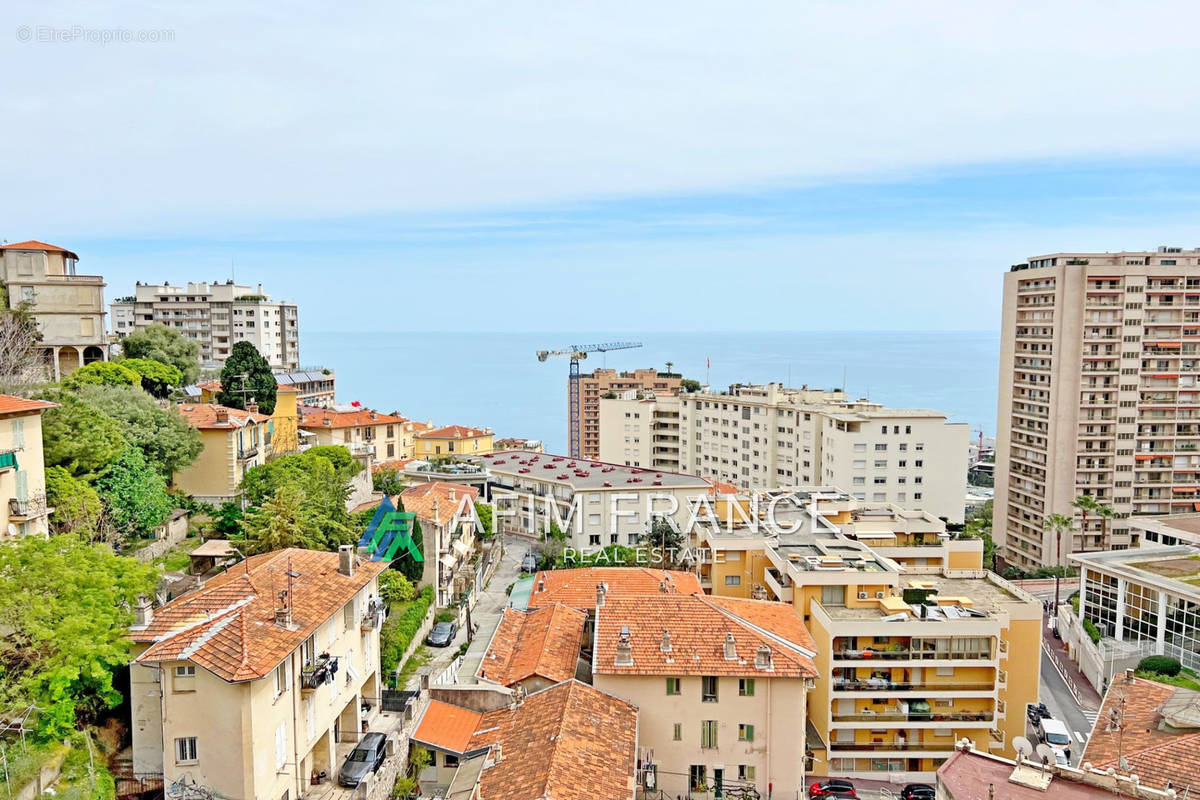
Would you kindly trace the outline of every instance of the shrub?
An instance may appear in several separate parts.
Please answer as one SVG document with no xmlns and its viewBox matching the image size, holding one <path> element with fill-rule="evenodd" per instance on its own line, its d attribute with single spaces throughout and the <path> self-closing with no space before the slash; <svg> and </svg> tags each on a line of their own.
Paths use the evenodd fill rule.
<svg viewBox="0 0 1200 800">
<path fill-rule="evenodd" d="M 1141 660 L 1137 666 L 1136 671 L 1140 672 L 1155 673 L 1172 677 L 1178 675 L 1182 668 L 1181 663 L 1176 659 L 1168 656 L 1158 655 L 1152 655 Z"/>
<path fill-rule="evenodd" d="M 1093 643 L 1099 643 L 1101 638 L 1101 633 L 1091 620 L 1085 619 L 1081 622 L 1084 629 Z"/>
<path fill-rule="evenodd" d="M 381 632 L 380 655 L 382 672 L 387 676 L 393 672 L 414 638 L 434 600 L 433 587 L 424 587 L 414 601 L 399 614 L 390 616 L 385 623 Z"/>
<path fill-rule="evenodd" d="M 453 612 L 448 610 L 444 610 L 437 613 L 435 617 L 435 623 L 450 622 L 454 622 L 458 616 Z"/>
<path fill-rule="evenodd" d="M 384 602 L 390 605 L 395 602 L 404 602 L 412 600 L 416 594 L 416 589 L 406 577 L 398 571 L 389 569 L 383 572 L 379 577 L 379 587 L 380 595 Z"/>
</svg>

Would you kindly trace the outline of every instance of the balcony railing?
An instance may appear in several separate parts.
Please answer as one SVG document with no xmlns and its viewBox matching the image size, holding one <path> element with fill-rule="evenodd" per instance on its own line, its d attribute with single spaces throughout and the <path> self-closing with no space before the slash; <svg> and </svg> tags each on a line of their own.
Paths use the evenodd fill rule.
<svg viewBox="0 0 1200 800">
<path fill-rule="evenodd" d="M 830 746 L 830 751 L 953 751 L 956 743 L 950 742 L 906 742 L 886 743 L 832 742 Z"/>
<path fill-rule="evenodd" d="M 338 659 L 326 654 L 319 657 L 311 664 L 304 666 L 301 671 L 301 686 L 303 690 L 313 691 L 325 683 L 332 682 L 338 668 Z"/>
<path fill-rule="evenodd" d="M 995 683 L 923 683 L 895 682 L 879 679 L 867 679 L 869 680 L 835 681 L 833 685 L 833 691 L 858 692 L 899 691 L 916 691 L 925 692 L 948 691 L 992 691 L 995 687 Z"/>
<path fill-rule="evenodd" d="M 873 721 L 890 722 L 938 722 L 945 721 L 968 722 L 989 722 L 994 720 L 995 715 L 991 712 L 985 712 L 965 713 L 877 713 L 833 714 L 833 722 L 869 722 Z"/>
<path fill-rule="evenodd" d="M 251 446 L 253 447 L 239 448 L 238 453 L 238 460 L 246 460 L 251 459 L 257 456 L 259 452 L 259 448 L 256 446 Z"/>
<path fill-rule="evenodd" d="M 913 650 L 906 648 L 902 649 L 871 649 L 834 651 L 833 656 L 835 660 L 867 661 L 890 660 L 953 660 L 976 659 L 992 659 L 991 653 L 981 651 L 975 652 Z"/>
<path fill-rule="evenodd" d="M 380 627 L 386 618 L 386 610 L 384 604 L 373 600 L 371 601 L 362 617 L 360 626 L 361 630 L 366 631 L 372 630 Z"/>
</svg>

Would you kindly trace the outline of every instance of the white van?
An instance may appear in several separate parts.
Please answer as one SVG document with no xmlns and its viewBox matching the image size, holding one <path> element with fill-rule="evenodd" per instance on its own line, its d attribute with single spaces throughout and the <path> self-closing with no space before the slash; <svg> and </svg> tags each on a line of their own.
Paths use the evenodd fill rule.
<svg viewBox="0 0 1200 800">
<path fill-rule="evenodd" d="M 1064 751 L 1071 743 L 1071 738 L 1068 729 L 1061 721 L 1050 718 L 1044 718 L 1040 721 L 1039 732 L 1046 743 L 1058 752 Z"/>
</svg>

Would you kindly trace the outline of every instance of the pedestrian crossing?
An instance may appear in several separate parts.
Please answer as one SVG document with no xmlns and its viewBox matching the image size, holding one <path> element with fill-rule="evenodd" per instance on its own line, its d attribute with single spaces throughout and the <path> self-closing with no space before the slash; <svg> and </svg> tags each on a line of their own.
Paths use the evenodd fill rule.
<svg viewBox="0 0 1200 800">
<path fill-rule="evenodd" d="M 1074 731 L 1074 736 L 1080 744 L 1085 744 L 1090 733 L 1095 724 L 1097 718 L 1100 712 L 1081 709 L 1081 714 L 1087 720 L 1088 728 L 1086 732 Z"/>
</svg>

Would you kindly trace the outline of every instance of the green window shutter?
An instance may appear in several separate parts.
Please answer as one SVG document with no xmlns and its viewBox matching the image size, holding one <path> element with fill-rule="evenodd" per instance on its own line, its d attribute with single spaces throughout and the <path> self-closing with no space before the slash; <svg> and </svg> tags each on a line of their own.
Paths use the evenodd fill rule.
<svg viewBox="0 0 1200 800">
<path fill-rule="evenodd" d="M 12 431 L 13 447 L 19 449 L 23 449 L 25 445 L 24 428 L 24 419 L 17 418 L 12 420 Z"/>
<path fill-rule="evenodd" d="M 0 453 L 0 469 L 9 468 L 17 468 L 17 462 L 16 455 L 13 451 L 6 453 Z"/>
<path fill-rule="evenodd" d="M 16 473 L 16 498 L 23 503 L 28 501 L 28 473 L 23 471 L 18 470 Z"/>
</svg>

